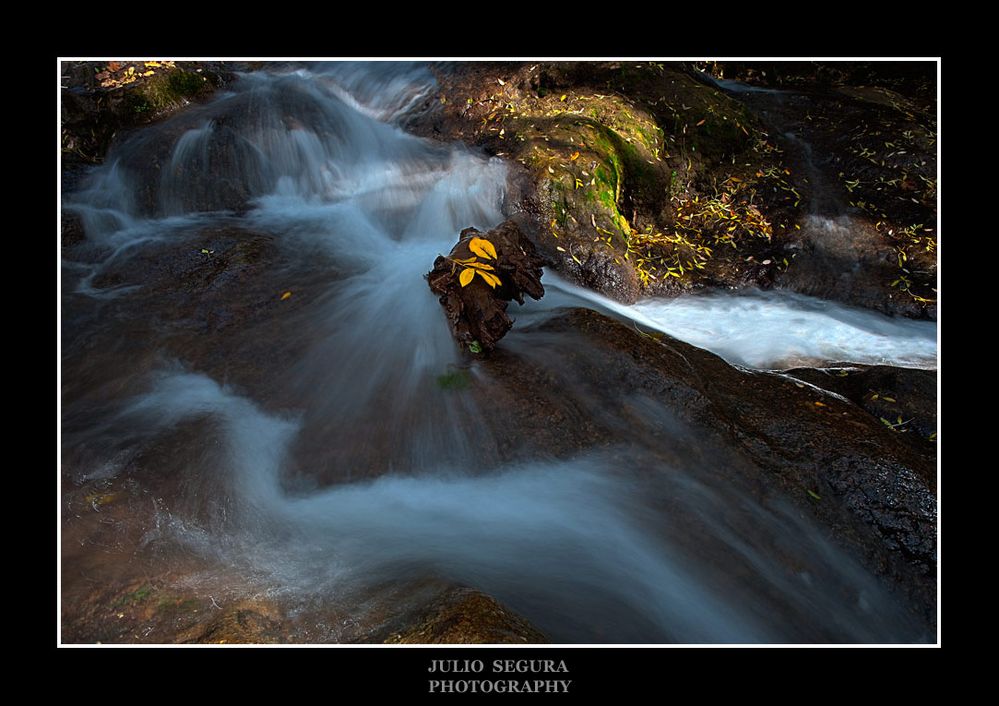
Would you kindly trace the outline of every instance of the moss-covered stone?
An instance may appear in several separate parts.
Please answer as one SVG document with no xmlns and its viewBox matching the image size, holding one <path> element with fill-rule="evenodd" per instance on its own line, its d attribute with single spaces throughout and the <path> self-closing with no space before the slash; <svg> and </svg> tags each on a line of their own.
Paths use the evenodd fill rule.
<svg viewBox="0 0 999 706">
<path fill-rule="evenodd" d="M 522 207 L 537 218 L 534 236 L 540 250 L 562 275 L 620 300 L 633 302 L 641 293 L 666 292 L 719 280 L 769 276 L 768 271 L 737 265 L 749 256 L 751 261 L 781 263 L 783 259 L 767 253 L 780 247 L 772 239 L 775 224 L 781 232 L 788 218 L 766 223 L 767 238 L 757 238 L 747 222 L 735 230 L 717 208 L 710 219 L 688 205 L 714 199 L 755 202 L 792 200 L 791 191 L 775 189 L 755 172 L 761 164 L 772 174 L 782 167 L 779 150 L 762 150 L 766 135 L 741 104 L 693 79 L 677 66 L 648 63 L 574 63 L 533 65 L 479 65 L 441 76 L 441 106 L 431 133 L 471 140 L 524 166 L 532 185 Z M 716 239 L 749 243 L 745 251 L 734 253 L 713 250 Z"/>
<path fill-rule="evenodd" d="M 234 78 L 224 64 L 201 62 L 65 62 L 61 133 L 64 162 L 98 163 L 102 161 L 112 140 L 121 132 L 162 118 L 182 108 L 195 100 L 201 99 Z"/>
</svg>

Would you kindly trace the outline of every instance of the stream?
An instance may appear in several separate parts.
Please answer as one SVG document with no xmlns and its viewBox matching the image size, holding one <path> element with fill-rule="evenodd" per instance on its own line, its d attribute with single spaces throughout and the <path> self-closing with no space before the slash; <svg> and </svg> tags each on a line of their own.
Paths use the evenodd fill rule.
<svg viewBox="0 0 999 706">
<path fill-rule="evenodd" d="M 433 77 L 419 64 L 335 64 L 275 67 L 241 76 L 227 92 L 129 136 L 62 203 L 83 222 L 87 240 L 64 252 L 62 267 L 62 484 L 74 488 L 131 477 L 150 497 L 135 507 L 136 547 L 118 562 L 63 566 L 63 595 L 74 595 L 83 575 L 96 582 L 152 556 L 169 565 L 197 561 L 196 587 L 236 574 L 246 594 L 263 594 L 301 612 L 319 606 L 352 619 L 309 634 L 322 642 L 357 639 L 351 624 L 377 621 L 385 586 L 403 587 L 392 599 L 406 609 L 406 586 L 430 579 L 477 587 L 527 618 L 558 643 L 915 642 L 935 637 L 883 583 L 832 541 L 828 532 L 779 498 L 762 495 L 729 468 L 748 463 L 731 449 L 712 446 L 657 399 L 636 395 L 621 401 L 632 413 L 627 424 L 599 390 L 600 380 L 574 378 L 581 366 L 559 366 L 562 357 L 598 360 L 583 338 L 537 327 L 566 307 L 593 307 L 644 331 L 654 329 L 717 354 L 733 365 L 760 371 L 840 362 L 936 368 L 936 324 L 907 320 L 786 291 L 701 294 L 624 306 L 545 273 L 546 297 L 511 311 L 518 324 L 500 346 L 558 377 L 560 394 L 614 433 L 615 440 L 567 456 L 525 442 L 533 459 L 502 462 L 494 452 L 508 434 L 473 387 L 507 384 L 492 368 L 466 359 L 453 343 L 440 306 L 422 276 L 465 226 L 487 231 L 508 217 L 506 164 L 463 146 L 414 138 L 400 126 L 433 90 Z M 441 384 L 457 369 L 461 385 Z M 223 261 L 209 280 L 200 273 Z"/>
</svg>

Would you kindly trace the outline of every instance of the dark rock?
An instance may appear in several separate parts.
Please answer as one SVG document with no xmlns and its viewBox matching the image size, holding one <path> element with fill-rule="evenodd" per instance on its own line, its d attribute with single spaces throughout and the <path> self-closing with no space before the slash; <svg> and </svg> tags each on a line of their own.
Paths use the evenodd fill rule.
<svg viewBox="0 0 999 706">
<path fill-rule="evenodd" d="M 642 294 L 672 294 L 705 284 L 766 285 L 774 273 L 744 262 L 779 262 L 780 238 L 791 237 L 789 192 L 771 188 L 782 166 L 777 151 L 758 147 L 765 139 L 754 117 L 725 93 L 692 79 L 679 65 L 623 62 L 566 62 L 562 63 L 445 65 L 438 67 L 441 103 L 414 123 L 412 129 L 436 139 L 459 139 L 479 143 L 489 152 L 506 157 L 524 173 L 531 186 L 517 206 L 535 222 L 529 233 L 543 256 L 567 278 L 624 302 L 633 302 Z M 722 221 L 719 215 L 724 208 L 747 218 Z M 759 169 L 767 170 L 767 177 L 756 177 Z M 766 216 L 750 207 L 768 209 Z M 716 248 L 716 235 L 725 241 Z M 736 240 L 740 249 L 726 246 Z"/>
<path fill-rule="evenodd" d="M 886 366 L 866 366 L 852 364 L 825 368 L 804 368 L 789 370 L 786 374 L 844 396 L 865 410 L 888 427 L 895 430 L 901 440 L 907 443 L 916 451 L 927 456 L 930 464 L 934 463 L 936 450 L 935 436 L 937 429 L 937 371 Z M 935 478 L 926 478 L 927 482 L 935 484 Z"/>
<path fill-rule="evenodd" d="M 830 66 L 814 63 L 785 65 L 790 80 L 782 83 L 783 91 L 736 91 L 732 94 L 762 119 L 785 153 L 792 171 L 805 177 L 799 191 L 809 214 L 800 220 L 799 238 L 784 253 L 790 264 L 777 275 L 774 285 L 904 316 L 935 317 L 936 283 L 937 137 L 935 64 L 911 62 Z M 761 70 L 773 77 L 773 69 L 755 67 L 757 78 Z M 753 76 L 753 65 L 737 74 Z"/>
<path fill-rule="evenodd" d="M 431 138 L 472 142 L 511 161 L 530 184 L 516 206 L 535 221 L 528 233 L 544 257 L 566 278 L 628 303 L 643 295 L 671 295 L 701 287 L 780 286 L 894 314 L 931 318 L 935 315 L 936 241 L 936 162 L 935 81 L 929 64 L 880 66 L 855 62 L 847 66 L 812 63 L 767 65 L 736 72 L 795 89 L 790 93 L 721 91 L 710 78 L 681 64 L 646 62 L 544 62 L 535 64 L 485 63 L 438 66 L 439 103 L 413 120 L 412 129 Z"/>
<path fill-rule="evenodd" d="M 430 605 L 425 612 L 409 626 L 391 634 L 384 642 L 392 644 L 530 644 L 549 643 L 548 638 L 525 619 L 504 607 L 493 598 L 469 588 L 457 588 L 446 592 Z"/>
<path fill-rule="evenodd" d="M 543 260 L 538 256 L 533 244 L 524 236 L 515 222 L 508 221 L 484 234 L 472 227 L 462 230 L 459 241 L 452 249 L 448 257 L 437 256 L 433 269 L 427 276 L 430 289 L 440 297 L 440 302 L 444 306 L 453 335 L 463 346 L 476 353 L 493 351 L 497 342 L 512 328 L 512 321 L 506 313 L 508 302 L 514 300 L 523 305 L 525 294 L 537 300 L 543 296 L 544 290 L 541 281 Z M 488 268 L 486 277 L 498 277 L 499 283 L 492 287 L 473 270 L 471 280 L 464 287 L 458 279 L 470 269 L 461 263 L 471 259 Z M 475 238 L 486 239 L 496 248 L 496 259 L 479 257 L 469 247 Z"/>
<path fill-rule="evenodd" d="M 886 89 L 926 106 L 931 105 L 936 98 L 935 63 L 906 61 L 892 62 L 841 61 L 833 62 L 812 61 L 806 62 L 785 61 L 777 62 L 711 62 L 697 62 L 695 70 L 706 72 L 715 77 L 739 81 L 754 86 L 808 91 Z"/>
<path fill-rule="evenodd" d="M 273 644 L 288 641 L 282 632 L 281 616 L 273 607 L 253 601 L 248 601 L 241 604 L 225 608 L 217 618 L 206 622 L 176 636 L 176 642 L 182 644 L 190 643 L 227 644 Z"/>
<path fill-rule="evenodd" d="M 61 243 L 62 247 L 70 247 L 85 240 L 85 235 L 82 220 L 79 215 L 68 211 L 63 211 L 61 215 Z"/>
<path fill-rule="evenodd" d="M 669 337 L 644 334 L 590 310 L 576 309 L 517 332 L 519 347 L 504 346 L 483 362 L 492 374 L 472 389 L 515 443 L 497 448 L 504 462 L 526 460 L 543 453 L 572 456 L 582 449 L 619 444 L 641 444 L 658 450 L 666 463 L 681 450 L 666 436 L 644 436 L 656 427 L 637 398 L 654 400 L 656 415 L 670 415 L 699 438 L 698 447 L 736 450 L 715 482 L 730 485 L 734 473 L 765 497 L 780 498 L 831 531 L 833 540 L 877 575 L 883 576 L 927 622 L 935 619 L 936 571 L 935 455 L 913 447 L 906 438 L 852 402 L 780 373 L 752 372 L 734 368 L 715 355 Z M 873 376 L 855 381 L 858 390 L 868 383 L 889 386 L 887 381 L 907 379 L 876 370 Z M 928 393 L 923 374 L 914 386 Z"/>
<path fill-rule="evenodd" d="M 91 164 L 102 162 L 112 141 L 119 133 L 159 120 L 196 101 L 203 100 L 220 87 L 234 79 L 231 68 L 220 62 L 170 62 L 170 66 L 147 67 L 144 62 L 111 62 L 107 65 L 97 62 L 63 62 L 61 133 L 63 159 L 65 163 L 81 162 Z M 112 64 L 116 70 L 108 71 Z"/>
</svg>

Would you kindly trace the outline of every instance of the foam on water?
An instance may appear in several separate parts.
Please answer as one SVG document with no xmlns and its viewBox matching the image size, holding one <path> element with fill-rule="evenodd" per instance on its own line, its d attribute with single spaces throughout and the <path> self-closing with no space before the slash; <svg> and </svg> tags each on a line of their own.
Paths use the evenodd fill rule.
<svg viewBox="0 0 999 706">
<path fill-rule="evenodd" d="M 595 307 L 713 352 L 736 365 L 765 369 L 782 369 L 806 365 L 816 366 L 836 362 L 846 362 L 935 369 L 937 365 L 936 323 L 888 316 L 877 312 L 783 290 L 743 290 L 736 292 L 711 292 L 643 300 L 633 305 L 625 305 L 546 273 L 545 281 L 549 294 L 534 310 L 575 305 Z"/>
</svg>

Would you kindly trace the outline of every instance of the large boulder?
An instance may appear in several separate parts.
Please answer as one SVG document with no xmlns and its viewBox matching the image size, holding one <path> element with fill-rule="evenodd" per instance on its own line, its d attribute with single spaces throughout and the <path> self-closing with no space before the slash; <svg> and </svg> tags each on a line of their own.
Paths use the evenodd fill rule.
<svg viewBox="0 0 999 706">
<path fill-rule="evenodd" d="M 545 257 L 568 279 L 627 303 L 643 295 L 669 295 L 701 287 L 779 286 L 905 316 L 935 317 L 936 232 L 936 129 L 932 71 L 925 65 L 897 80 L 873 69 L 868 74 L 877 85 L 858 85 L 860 68 L 843 74 L 853 81 L 796 81 L 794 92 L 746 91 L 733 84 L 719 84 L 687 65 L 649 62 L 447 64 L 437 67 L 439 94 L 410 127 L 432 138 L 468 141 L 509 160 L 515 168 L 513 203 L 535 222 L 529 233 Z"/>
<path fill-rule="evenodd" d="M 536 345 L 499 349 L 484 362 L 491 374 L 477 379 L 473 389 L 504 433 L 496 451 L 504 461 L 527 461 L 541 452 L 570 458 L 584 450 L 626 444 L 653 447 L 667 465 L 702 464 L 704 451 L 685 450 L 689 436 L 697 437 L 697 449 L 728 449 L 732 454 L 717 462 L 717 484 L 746 483 L 765 502 L 786 502 L 830 533 L 831 540 L 898 591 L 906 604 L 930 625 L 936 618 L 936 475 L 934 449 L 910 444 L 914 441 L 849 399 L 806 381 L 819 375 L 755 372 L 733 367 L 715 355 L 664 335 L 644 333 L 590 310 L 576 309 L 514 332 L 524 344 L 528 336 Z M 884 391 L 903 388 L 860 372 L 852 384 L 857 400 L 868 383 Z M 673 419 L 684 432 L 671 432 L 666 419 Z"/>
<path fill-rule="evenodd" d="M 568 279 L 628 303 L 645 294 L 670 294 L 709 284 L 766 286 L 785 265 L 782 242 L 796 236 L 790 219 L 800 205 L 795 179 L 782 163 L 781 154 L 753 116 L 735 99 L 690 77 L 680 65 L 618 62 L 578 62 L 547 64 L 481 64 L 438 67 L 439 104 L 411 127 L 429 136 L 474 142 L 518 166 L 519 208 L 535 220 L 533 235 L 540 250 Z"/>
<path fill-rule="evenodd" d="M 62 62 L 61 142 L 64 163 L 81 162 L 91 164 L 102 162 L 113 139 L 121 133 L 161 119 L 196 101 L 201 101 L 234 78 L 230 66 L 217 62 L 127 61 L 89 62 Z"/>
</svg>

